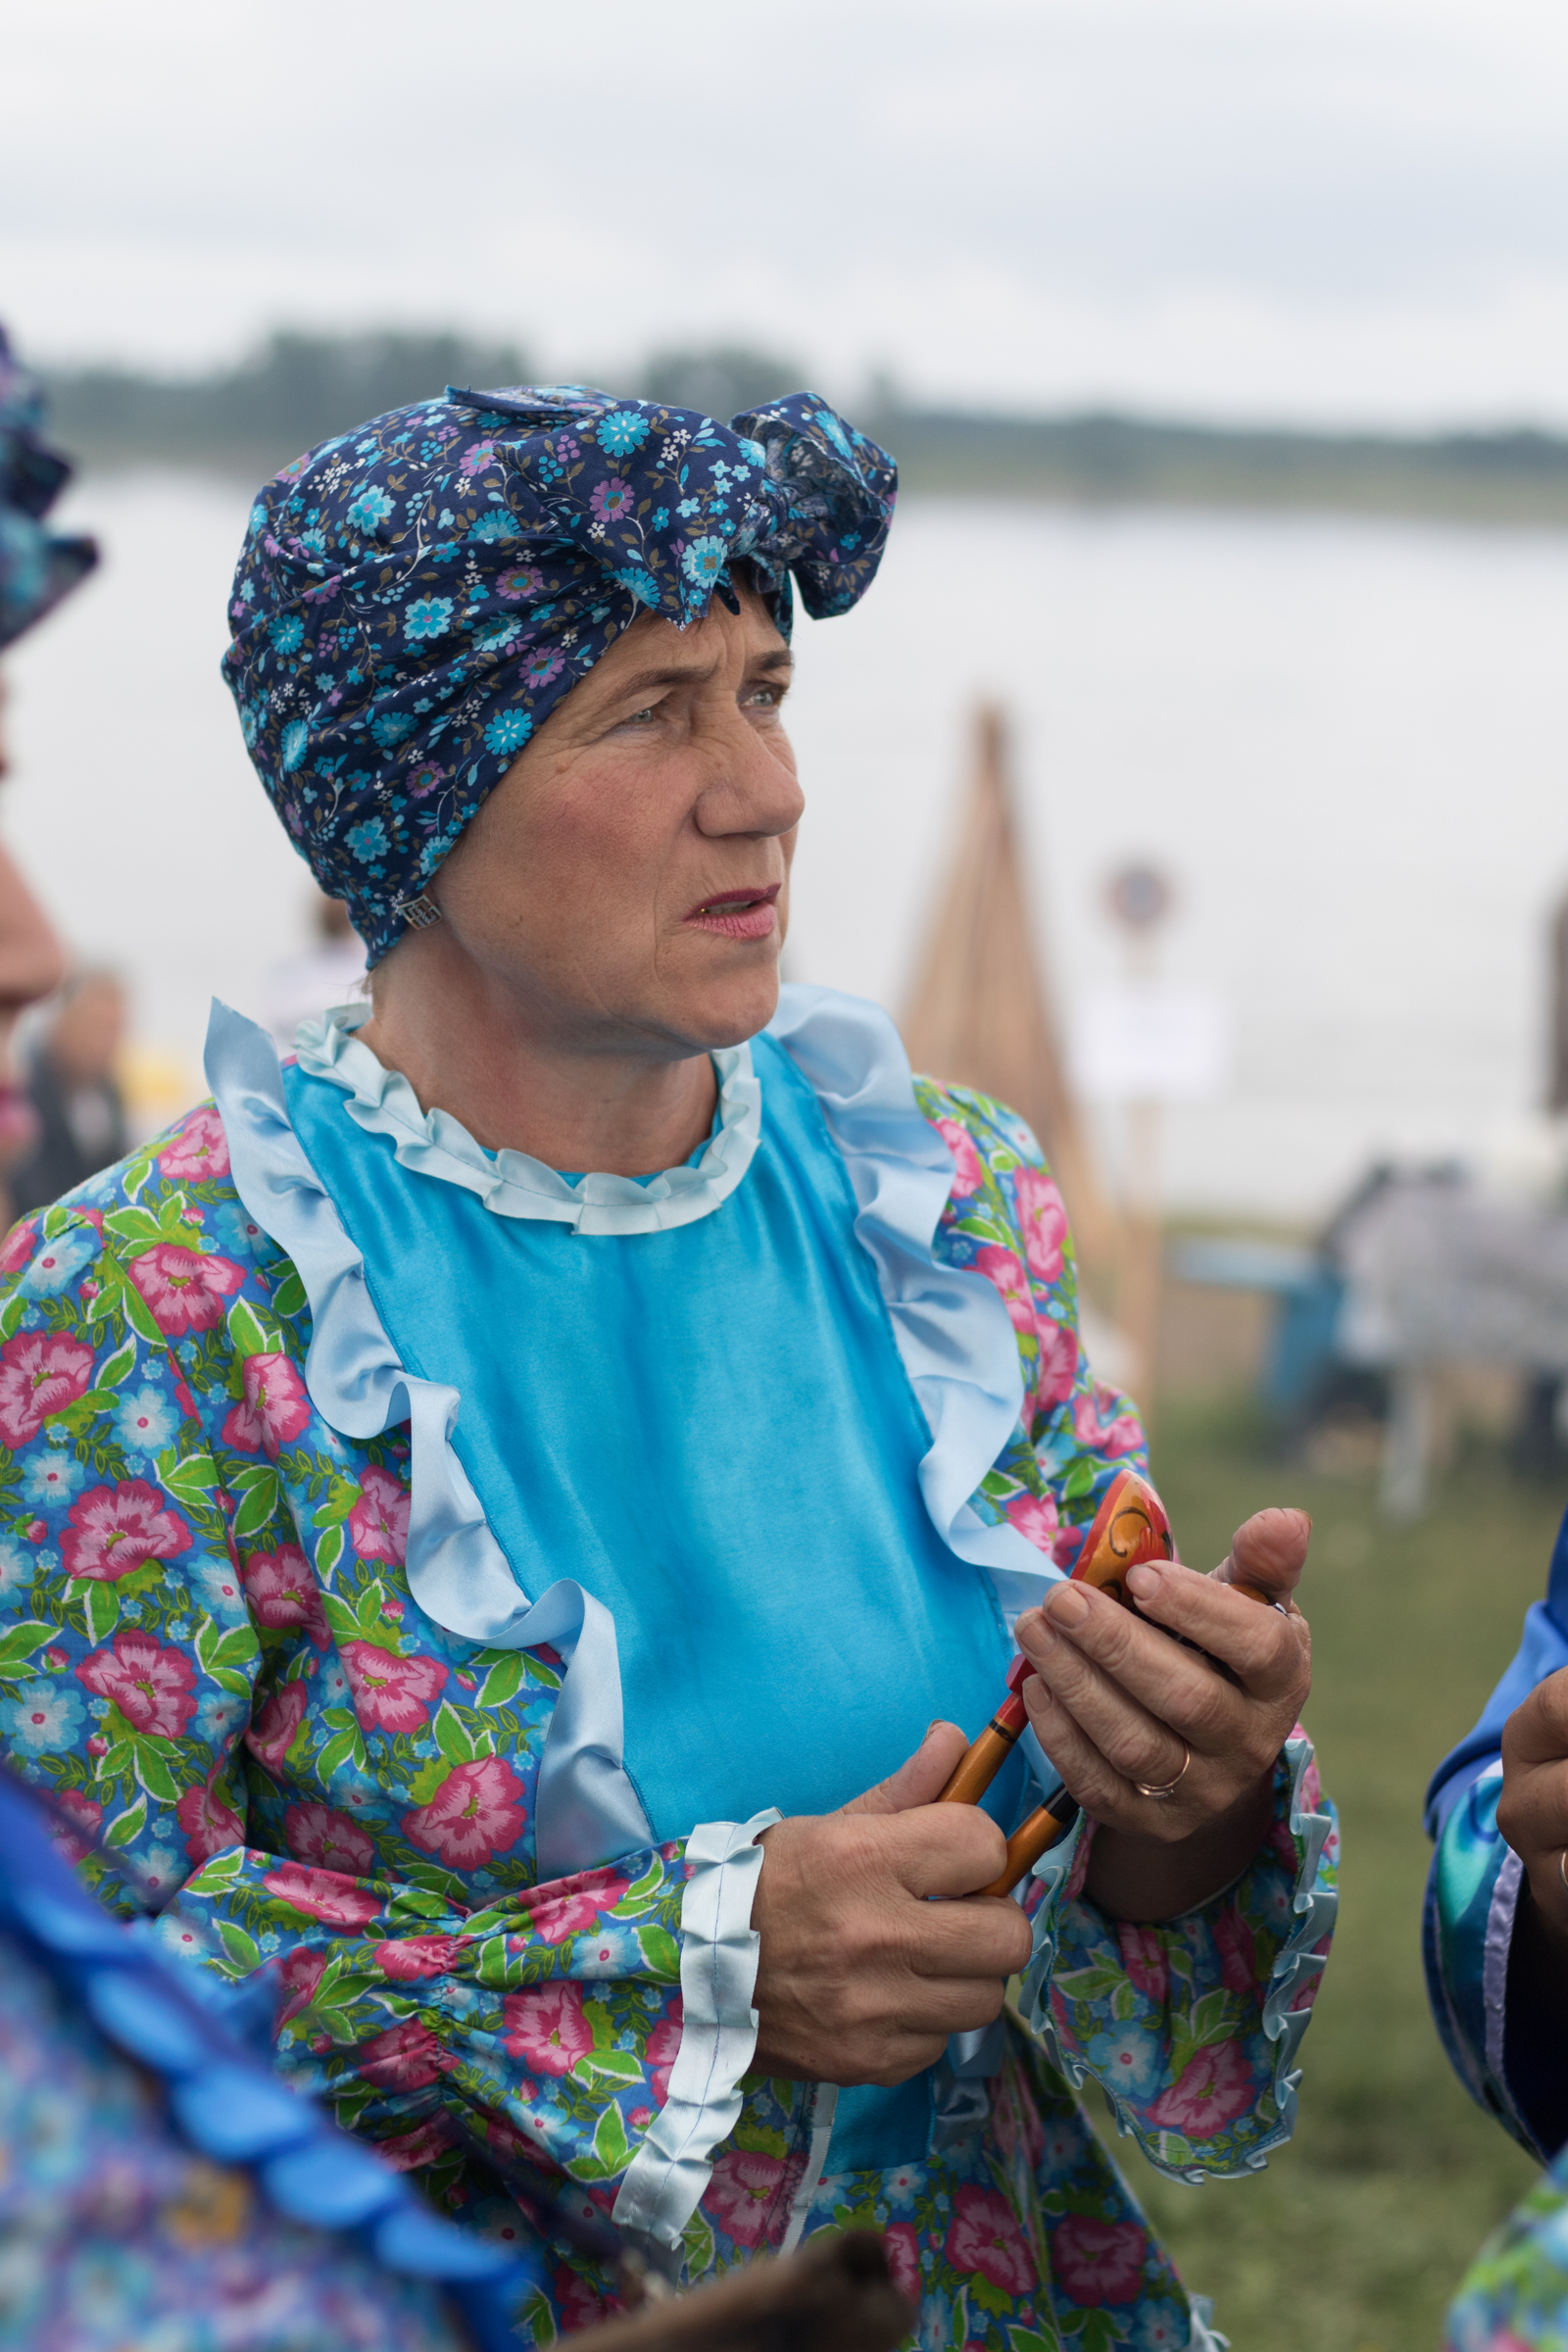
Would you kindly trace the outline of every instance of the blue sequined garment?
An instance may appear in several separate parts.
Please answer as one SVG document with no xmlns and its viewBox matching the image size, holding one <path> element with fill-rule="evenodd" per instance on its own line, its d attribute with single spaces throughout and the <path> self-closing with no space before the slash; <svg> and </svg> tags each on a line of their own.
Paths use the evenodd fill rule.
<svg viewBox="0 0 1568 2352">
<path fill-rule="evenodd" d="M 429 2213 L 406 2183 L 292 2092 L 169 1970 L 153 1944 L 103 1912 L 53 1848 L 32 1803 L 7 1775 L 0 1774 L 0 2346 L 46 2352 L 151 2343 L 176 2352 L 332 2352 L 372 2341 L 382 2352 L 503 2352 L 541 2274 L 537 2265 L 459 2231 Z"/>
</svg>

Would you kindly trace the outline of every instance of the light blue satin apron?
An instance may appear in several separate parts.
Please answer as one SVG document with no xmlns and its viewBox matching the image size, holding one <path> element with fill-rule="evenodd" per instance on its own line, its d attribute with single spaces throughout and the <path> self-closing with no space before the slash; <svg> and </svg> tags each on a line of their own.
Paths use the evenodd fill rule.
<svg viewBox="0 0 1568 2352">
<path fill-rule="evenodd" d="M 899 1353 L 871 1261 L 854 1234 L 855 1197 L 812 1092 L 780 1047 L 764 1034 L 751 1047 L 762 1090 L 761 1139 L 742 1183 L 710 1212 L 668 1232 L 582 1236 L 562 1223 L 494 1214 L 471 1190 L 399 1165 L 391 1139 L 354 1124 L 339 1087 L 291 1063 L 283 1073 L 289 1118 L 364 1260 L 373 1305 L 407 1369 L 462 1391 L 455 1447 L 523 1592 L 571 1576 L 613 1613 L 623 1683 L 626 1768 L 662 1841 L 708 1821 L 828 1811 L 897 1768 L 939 1715 L 976 1732 L 993 1711 L 1011 1649 L 988 1576 L 943 1544 L 922 1501 L 915 1471 L 931 1438 Z M 898 2090 L 842 2093 L 828 2165 L 833 2172 L 916 2162 L 926 2151 L 932 2085 L 924 2075 Z M 1023 1774 L 1015 1758 L 986 1801 L 1006 1828 L 1019 1812 Z"/>
</svg>

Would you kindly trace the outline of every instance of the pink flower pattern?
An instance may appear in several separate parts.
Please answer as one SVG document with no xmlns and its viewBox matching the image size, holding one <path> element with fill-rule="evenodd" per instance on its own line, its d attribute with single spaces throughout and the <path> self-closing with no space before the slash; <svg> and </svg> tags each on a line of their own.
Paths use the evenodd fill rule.
<svg viewBox="0 0 1568 2352">
<path fill-rule="evenodd" d="M 414 1982 L 450 1973 L 471 1940 L 466 1936 L 442 1934 L 388 1940 L 375 1947 L 373 1957 L 377 1965 L 392 1982 Z"/>
<path fill-rule="evenodd" d="M 1070 1396 L 1077 1377 L 1079 1361 L 1079 1350 L 1076 1336 L 1070 1326 L 1042 1314 L 1036 1324 L 1040 1349 L 1039 1369 L 1031 1408 L 1033 1412 L 1052 1413 Z"/>
<path fill-rule="evenodd" d="M 348 1876 L 368 1875 L 373 1868 L 376 1850 L 361 1825 L 322 1803 L 311 1802 L 289 1806 L 284 1817 L 284 1832 L 289 1853 L 302 1862 Z"/>
<path fill-rule="evenodd" d="M 379 1729 L 393 1735 L 418 1732 L 428 1720 L 431 1708 L 447 1681 L 448 1669 L 442 1662 L 424 1654 L 400 1655 L 364 1642 L 350 1640 L 339 1651 L 353 1690 L 353 1703 L 363 1730 Z"/>
<path fill-rule="evenodd" d="M 506 1760 L 495 1756 L 454 1766 L 428 1803 L 403 1817 L 403 1834 L 414 1844 L 453 1868 L 475 1870 L 511 1848 L 522 1834 L 526 1819 L 522 1803 L 523 1784 Z"/>
<path fill-rule="evenodd" d="M 645 2051 L 645 2062 L 650 2072 L 650 2082 L 656 2106 L 662 2108 L 667 2100 L 670 2075 L 681 2043 L 684 2028 L 684 2009 L 681 1995 L 672 1996 L 669 2008 L 654 2027 Z"/>
<path fill-rule="evenodd" d="M 702 2202 L 704 2212 L 739 2248 L 753 2249 L 761 2242 L 779 2196 L 786 2170 L 783 2160 L 767 2154 L 732 2148 L 719 2158 Z"/>
<path fill-rule="evenodd" d="M 330 1640 L 318 1581 L 301 1547 L 283 1543 L 275 1551 L 251 1551 L 240 1567 L 244 1590 L 257 1622 L 268 1629 L 301 1628 L 316 1646 L 324 1650 Z"/>
<path fill-rule="evenodd" d="M 286 1861 L 263 1874 L 262 1884 L 270 1894 L 305 1916 L 350 1932 L 360 1931 L 381 1913 L 381 1897 L 338 1874 Z"/>
<path fill-rule="evenodd" d="M 1156 2007 L 1162 2008 L 1169 1992 L 1169 1966 L 1165 1945 L 1156 1929 L 1119 1922 L 1116 1931 L 1121 1963 L 1130 1981 Z"/>
<path fill-rule="evenodd" d="M 1054 1497 L 1049 1493 L 1043 1495 L 1022 1493 L 1009 1498 L 1005 1507 L 1006 1518 L 1027 1540 L 1043 1552 L 1050 1554 L 1057 1531 L 1058 1521 Z"/>
<path fill-rule="evenodd" d="M 150 1559 L 171 1559 L 190 1548 L 191 1535 L 187 1522 L 166 1502 L 162 1490 L 138 1479 L 90 1490 L 72 1505 L 60 1545 L 69 1577 L 113 1582 L 145 1564 Z"/>
<path fill-rule="evenodd" d="M 93 1652 L 74 1669 L 78 1679 L 93 1692 L 112 1701 L 134 1732 L 151 1737 L 178 1739 L 195 1712 L 194 1670 L 180 1648 L 160 1643 L 153 1635 L 123 1627 L 115 1634 L 111 1647 Z"/>
<path fill-rule="evenodd" d="M 957 2191 L 954 2219 L 947 2233 L 946 2254 L 956 2271 L 981 2274 L 996 2287 L 1014 2297 L 1029 2294 L 1036 2283 L 1035 2262 L 1026 2232 L 1004 2194 L 967 2185 Z"/>
<path fill-rule="evenodd" d="M 1033 1337 L 1036 1330 L 1036 1314 L 1033 1294 L 1023 1262 L 1015 1251 L 995 1244 L 988 1244 L 977 1251 L 974 1262 L 975 1270 L 983 1275 L 1000 1294 L 1015 1330 Z"/>
<path fill-rule="evenodd" d="M 279 2030 L 309 2006 L 327 1965 L 326 1952 L 308 1945 L 295 1946 L 278 1966 L 277 1978 L 287 1996 L 279 2013 L 277 2024 Z"/>
<path fill-rule="evenodd" d="M 303 1682 L 284 1682 L 271 1692 L 244 1734 L 246 1747 L 274 1776 L 282 1770 L 285 1757 L 304 1724 L 309 1704 L 309 1694 Z"/>
<path fill-rule="evenodd" d="M 561 2077 L 593 2048 L 593 2033 L 583 2017 L 583 1989 L 576 1982 L 553 1982 L 507 1996 L 503 2004 L 506 2046 L 512 2055 L 521 2058 L 534 2073 Z"/>
<path fill-rule="evenodd" d="M 198 1865 L 231 1847 L 245 1844 L 244 1826 L 210 1779 L 189 1788 L 178 1800 L 175 1810 L 179 1826 L 184 1835 L 185 1850 L 192 1863 Z"/>
<path fill-rule="evenodd" d="M 1075 1433 L 1083 1445 L 1112 1458 L 1139 1451 L 1143 1444 L 1143 1433 L 1136 1416 L 1126 1409 L 1124 1401 L 1115 1392 L 1097 1386 L 1091 1396 L 1080 1395 L 1074 1399 L 1073 1420 Z"/>
<path fill-rule="evenodd" d="M 1225 1910 L 1214 1924 L 1215 1944 L 1221 1959 L 1221 1981 L 1228 1989 L 1245 1998 L 1251 1994 L 1258 1980 L 1253 1933 L 1239 1911 Z M 1308 1981 L 1315 1987 L 1316 1979 Z"/>
<path fill-rule="evenodd" d="M 69 1788 L 58 1791 L 45 1824 L 56 1846 L 73 1865 L 79 1864 L 91 1850 L 102 1821 L 103 1805 L 76 1789 Z"/>
<path fill-rule="evenodd" d="M 174 1244 L 159 1242 L 129 1260 L 126 1270 L 161 1332 L 174 1338 L 216 1329 L 225 1318 L 224 1300 L 241 1288 L 243 1270 L 223 1256 L 205 1254 Z"/>
<path fill-rule="evenodd" d="M 25 1267 L 37 1249 L 39 1236 L 38 1219 L 34 1216 L 24 1219 L 14 1227 L 0 1248 L 0 1277 L 16 1274 Z"/>
<path fill-rule="evenodd" d="M 1066 1214 L 1055 1182 L 1042 1169 L 1023 1167 L 1016 1172 L 1013 1185 L 1015 1206 L 1025 1243 L 1025 1254 L 1033 1278 L 1044 1287 L 1056 1284 L 1062 1272 L 1068 1228 Z"/>
<path fill-rule="evenodd" d="M 1052 2264 L 1057 2278 L 1076 2303 L 1091 2308 L 1133 2302 L 1141 2284 L 1147 2243 L 1146 2234 L 1135 2223 L 1107 2222 L 1088 2215 L 1068 2214 L 1051 2232 Z"/>
<path fill-rule="evenodd" d="M 1193 2139 L 1209 2138 L 1249 2109 L 1257 2095 L 1252 2071 L 1245 2053 L 1233 2040 L 1203 2047 L 1192 2058 L 1173 2085 L 1151 2102 L 1147 2112 L 1154 2126 L 1174 2130 Z"/>
<path fill-rule="evenodd" d="M 358 2047 L 358 2071 L 365 2080 L 382 2088 L 408 2090 L 422 2087 L 437 2081 L 458 2063 L 455 2054 L 446 2050 L 428 2026 L 415 2019 L 394 2026 Z"/>
<path fill-rule="evenodd" d="M 951 1198 L 965 1199 L 979 1191 L 984 1183 L 984 1168 L 970 1133 L 958 1120 L 949 1117 L 938 1117 L 932 1121 L 953 1154 L 955 1175 L 951 1191 Z"/>
<path fill-rule="evenodd" d="M 918 2307 L 921 2297 L 919 2243 L 913 2225 L 900 2223 L 889 2226 L 884 2233 L 884 2243 L 893 2283 L 911 2305 Z"/>
<path fill-rule="evenodd" d="M 405 2172 L 419 2170 L 447 2153 L 453 2144 L 453 2132 L 443 2117 L 438 2114 L 425 2119 L 408 2131 L 377 2140 L 375 2144 L 377 2157 L 396 2171 Z"/>
<path fill-rule="evenodd" d="M 229 1152 L 220 1113 L 214 1104 L 204 1104 L 187 1114 L 172 1131 L 172 1140 L 157 1156 L 161 1175 L 174 1182 L 202 1182 L 223 1178 L 230 1174 Z"/>
<path fill-rule="evenodd" d="M 300 1435 L 310 1422 L 311 1408 L 303 1380 L 284 1354 L 264 1352 L 246 1358 L 242 1368 L 244 1399 L 226 1415 L 222 1442 L 246 1452 L 262 1451 L 275 1463 L 283 1447 Z"/>
<path fill-rule="evenodd" d="M 350 1539 L 361 1559 L 381 1559 L 400 1566 L 405 1560 L 411 1502 L 409 1491 L 386 1471 L 371 1465 L 361 1474 L 361 1499 L 352 1509 L 349 1520 Z"/>
<path fill-rule="evenodd" d="M 80 1397 L 89 1386 L 94 1359 L 93 1349 L 75 1339 L 23 1331 L 0 1346 L 0 1439 L 12 1449 L 25 1445 L 39 1433 L 45 1422 Z"/>
</svg>

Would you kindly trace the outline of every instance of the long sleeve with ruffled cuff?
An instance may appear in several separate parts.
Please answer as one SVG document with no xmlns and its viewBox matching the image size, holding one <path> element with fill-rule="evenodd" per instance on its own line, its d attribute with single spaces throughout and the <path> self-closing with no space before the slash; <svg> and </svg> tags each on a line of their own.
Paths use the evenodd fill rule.
<svg viewBox="0 0 1568 2352">
<path fill-rule="evenodd" d="M 1040 1866 L 1045 1897 L 1035 1915 L 1035 1952 L 1024 1982 L 1023 2014 L 1073 2084 L 1093 2076 L 1105 2092 L 1119 2123 L 1157 2169 L 1190 2182 L 1254 2171 L 1294 2132 L 1299 2073 L 1295 2063 L 1329 1948 L 1337 1906 L 1338 1829 L 1322 1793 L 1310 1741 L 1298 1726 L 1275 1767 L 1273 1818 L 1265 1840 L 1240 1880 L 1189 1913 L 1154 1926 L 1110 1921 L 1082 1893 L 1093 1831 L 1081 1835 L 1069 1864 Z"/>
</svg>

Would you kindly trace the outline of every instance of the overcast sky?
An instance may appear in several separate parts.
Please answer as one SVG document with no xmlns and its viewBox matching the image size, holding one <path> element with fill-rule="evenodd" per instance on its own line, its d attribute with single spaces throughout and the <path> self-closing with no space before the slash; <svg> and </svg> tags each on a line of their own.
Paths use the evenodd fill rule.
<svg viewBox="0 0 1568 2352">
<path fill-rule="evenodd" d="M 1399 422 L 1532 418 L 1568 424 L 1568 7 L 1563 0 L 791 0 L 788 7 L 730 0 L 0 0 L 0 312 L 27 351 L 46 358 L 122 357 L 172 368 L 232 356 L 272 323 L 448 322 L 520 337 L 545 371 L 615 374 L 627 357 L 661 341 L 724 337 L 767 344 L 844 398 L 879 367 L 915 394 L 1036 408 L 1100 401 L 1194 415 Z"/>
</svg>

